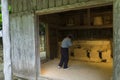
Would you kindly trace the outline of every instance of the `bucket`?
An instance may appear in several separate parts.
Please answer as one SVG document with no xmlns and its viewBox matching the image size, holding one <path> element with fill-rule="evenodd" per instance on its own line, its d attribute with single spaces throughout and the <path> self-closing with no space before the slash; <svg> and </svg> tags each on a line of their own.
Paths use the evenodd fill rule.
<svg viewBox="0 0 120 80">
<path fill-rule="evenodd" d="M 96 16 L 98 17 L 94 17 L 94 25 L 103 25 L 103 20 L 101 16 Z"/>
</svg>

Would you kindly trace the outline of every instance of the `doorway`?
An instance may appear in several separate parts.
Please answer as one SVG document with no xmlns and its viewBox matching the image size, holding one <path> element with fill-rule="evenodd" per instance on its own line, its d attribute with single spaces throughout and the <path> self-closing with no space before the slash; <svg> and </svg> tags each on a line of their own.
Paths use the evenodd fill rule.
<svg viewBox="0 0 120 80">
<path fill-rule="evenodd" d="M 95 64 L 98 63 L 102 64 L 100 63 L 106 64 L 111 63 L 111 67 L 112 65 L 112 61 L 113 59 L 112 54 L 113 56 L 112 51 L 113 31 L 112 22 L 112 5 L 106 5 L 108 6 L 104 6 L 92 8 L 77 10 L 69 11 L 65 12 L 57 13 L 52 14 L 44 15 L 39 16 L 40 21 L 47 23 L 47 35 L 48 37 L 46 38 L 47 42 L 47 48 L 48 46 L 47 52 L 48 50 L 48 57 L 46 57 L 50 60 L 58 58 L 59 60 L 60 56 L 60 45 L 63 38 L 68 34 L 73 34 L 74 37 L 73 44 L 74 45 L 72 49 L 70 49 L 70 60 L 81 61 L 86 63 L 86 62 Z M 112 70 L 112 69 L 113 68 L 109 69 Z M 71 54 L 72 52 L 72 56 Z M 57 64 L 56 65 L 57 67 Z"/>
<path fill-rule="evenodd" d="M 40 45 L 40 58 L 41 60 L 45 60 L 46 58 L 46 33 L 45 32 L 46 28 L 44 27 L 46 27 L 45 23 L 40 22 L 39 27 L 39 35 L 40 43 L 39 41 Z"/>
</svg>

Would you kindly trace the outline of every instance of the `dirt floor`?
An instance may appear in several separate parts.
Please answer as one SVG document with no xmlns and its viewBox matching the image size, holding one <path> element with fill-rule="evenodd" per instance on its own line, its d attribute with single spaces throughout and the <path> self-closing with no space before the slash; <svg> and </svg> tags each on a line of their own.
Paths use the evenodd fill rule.
<svg viewBox="0 0 120 80">
<path fill-rule="evenodd" d="M 42 69 L 41 70 L 41 76 L 51 78 L 49 79 L 58 80 L 112 80 L 112 63 L 99 62 L 97 63 L 93 62 L 89 62 L 74 60 L 70 60 L 69 63 L 69 69 L 58 69 L 57 66 L 59 62 L 59 59 L 55 59 L 53 60 L 52 60 L 41 65 Z"/>
<path fill-rule="evenodd" d="M 58 69 L 57 66 L 59 62 L 59 59 L 55 59 L 44 63 L 42 63 L 41 68 L 42 68 L 41 71 L 40 77 L 41 76 L 39 80 L 112 80 L 112 63 L 108 63 L 100 62 L 97 63 L 93 62 L 89 62 L 74 60 L 70 60 L 69 63 L 69 69 Z M 4 80 L 3 78 L 3 74 L 2 70 L 3 66 L 1 64 L 0 69 L 1 69 L 0 76 L 0 80 Z"/>
</svg>

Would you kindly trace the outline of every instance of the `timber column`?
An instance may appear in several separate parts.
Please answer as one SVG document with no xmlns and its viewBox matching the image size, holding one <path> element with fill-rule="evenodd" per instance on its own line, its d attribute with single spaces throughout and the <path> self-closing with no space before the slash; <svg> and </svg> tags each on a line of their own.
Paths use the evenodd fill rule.
<svg viewBox="0 0 120 80">
<path fill-rule="evenodd" d="M 113 15 L 114 13 L 113 18 L 113 33 L 114 31 L 113 36 L 113 42 L 114 40 L 113 44 L 114 42 L 113 46 L 113 50 L 114 64 L 113 62 L 114 66 L 113 75 L 113 80 L 120 80 L 120 0 L 114 0 L 113 8 L 114 6 L 113 11 Z"/>
</svg>

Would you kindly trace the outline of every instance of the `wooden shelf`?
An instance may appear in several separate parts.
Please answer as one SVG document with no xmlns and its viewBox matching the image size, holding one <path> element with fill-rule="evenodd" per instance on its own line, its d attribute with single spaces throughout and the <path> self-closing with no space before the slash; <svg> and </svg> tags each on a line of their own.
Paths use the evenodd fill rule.
<svg viewBox="0 0 120 80">
<path fill-rule="evenodd" d="M 93 40 L 97 39 L 99 40 L 108 39 L 108 40 L 113 38 L 113 16 L 112 18 L 113 14 L 112 16 L 113 12 L 112 14 L 113 10 L 112 12 L 112 6 L 103 6 L 105 7 L 90 8 L 82 10 L 76 11 L 77 12 L 73 11 L 71 13 L 65 13 L 66 15 L 62 16 L 63 20 L 62 18 L 63 24 L 60 25 L 62 26 L 58 28 L 60 36 L 60 40 L 61 40 L 68 34 L 73 34 L 74 38 L 74 40 Z M 95 18 L 98 17 L 97 19 Z M 68 15 L 66 14 L 70 14 Z M 97 26 L 98 25 L 100 26 Z"/>
<path fill-rule="evenodd" d="M 67 30 L 80 29 L 99 29 L 112 28 L 114 26 L 110 25 L 104 25 L 100 26 L 72 26 L 60 27 L 59 30 Z"/>
</svg>

